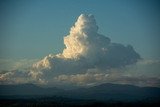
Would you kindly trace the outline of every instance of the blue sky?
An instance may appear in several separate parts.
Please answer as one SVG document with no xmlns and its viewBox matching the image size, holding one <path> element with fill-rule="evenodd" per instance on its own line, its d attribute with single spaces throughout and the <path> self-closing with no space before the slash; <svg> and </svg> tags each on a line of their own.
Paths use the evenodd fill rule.
<svg viewBox="0 0 160 107">
<path fill-rule="evenodd" d="M 127 0 L 68 0 L 15 0 L 5 0 L 0 2 L 0 52 L 0 58 L 29 58 L 27 59 L 35 58 L 33 59 L 42 58 L 51 53 L 55 54 L 60 52 L 64 49 L 63 37 L 69 34 L 70 27 L 73 25 L 79 15 L 83 13 L 92 14 L 94 15 L 96 20 L 99 27 L 99 33 L 100 33 L 110 38 L 113 42 L 125 44 L 131 44 L 140 55 L 144 58 L 159 58 L 160 56 L 158 49 L 160 45 L 159 41 L 160 27 L 160 22 L 159 1 L 149 0 L 135 0 L 131 1 Z"/>
</svg>

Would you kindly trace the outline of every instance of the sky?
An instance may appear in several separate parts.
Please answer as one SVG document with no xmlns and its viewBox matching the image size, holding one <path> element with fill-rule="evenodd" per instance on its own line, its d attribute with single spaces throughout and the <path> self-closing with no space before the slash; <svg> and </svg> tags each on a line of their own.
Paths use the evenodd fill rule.
<svg viewBox="0 0 160 107">
<path fill-rule="evenodd" d="M 154 86 L 159 87 L 160 81 L 160 53 L 159 48 L 160 20 L 159 1 L 139 0 L 130 1 L 126 0 L 103 0 L 99 1 L 95 0 L 76 0 L 78 1 L 72 0 L 68 1 L 62 0 L 15 0 L 17 1 L 10 0 L 0 1 L 0 23 L 1 21 L 0 30 L 0 84 L 34 83 L 39 84 L 62 86 L 68 85 L 71 86 L 75 85 L 86 86 L 94 85 L 108 82 L 110 83 L 131 84 L 141 86 Z"/>
<path fill-rule="evenodd" d="M 103 0 L 99 1 L 95 0 L 89 0 L 85 1 L 81 0 L 71 0 L 67 1 L 63 0 L 49 0 L 45 1 L 41 0 L 5 0 L 0 3 L 1 13 L 0 11 L 1 33 L 0 40 L 1 44 L 0 49 L 1 50 L 0 57 L 2 58 L 15 59 L 20 58 L 37 59 L 41 58 L 46 55 L 52 53 L 56 54 L 62 51 L 64 47 L 63 41 L 63 37 L 67 35 L 70 28 L 74 23 L 79 15 L 83 13 L 89 14 L 93 14 L 96 18 L 99 29 L 99 33 L 103 34 L 111 38 L 113 42 L 121 43 L 126 44 L 131 44 L 140 55 L 144 58 L 159 58 L 159 46 L 160 22 L 159 3 L 158 1 L 142 0 L 136 0 L 132 1 L 124 0 Z"/>
</svg>

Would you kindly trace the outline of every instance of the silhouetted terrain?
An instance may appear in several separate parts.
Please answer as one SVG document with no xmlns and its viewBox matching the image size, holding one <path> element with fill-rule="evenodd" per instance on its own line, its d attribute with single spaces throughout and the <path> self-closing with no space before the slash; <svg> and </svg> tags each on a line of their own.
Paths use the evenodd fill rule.
<svg viewBox="0 0 160 107">
<path fill-rule="evenodd" d="M 60 92 L 64 91 L 64 90 L 56 88 L 57 87 L 47 88 L 46 88 L 34 85 L 35 84 L 22 84 L 18 85 L 0 85 L 0 95 L 54 95 L 59 93 Z"/>
<path fill-rule="evenodd" d="M 129 85 L 110 84 L 106 83 L 108 84 L 102 84 L 100 85 L 87 88 L 81 88 L 69 90 L 65 90 L 54 87 L 52 88 L 47 88 L 41 87 L 31 84 L 11 85 L 0 85 L 0 107 L 23 106 L 35 106 L 52 106 L 56 107 L 56 106 L 60 107 L 65 106 L 96 106 L 101 107 L 105 106 L 109 107 L 112 106 L 116 107 L 139 106 L 147 106 L 145 107 L 154 106 L 158 106 L 160 101 L 160 88 L 152 87 L 140 87 Z"/>
</svg>

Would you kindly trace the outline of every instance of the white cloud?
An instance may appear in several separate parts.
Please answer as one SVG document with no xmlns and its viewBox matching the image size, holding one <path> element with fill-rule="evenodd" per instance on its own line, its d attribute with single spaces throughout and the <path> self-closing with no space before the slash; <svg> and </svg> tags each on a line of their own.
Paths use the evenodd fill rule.
<svg viewBox="0 0 160 107">
<path fill-rule="evenodd" d="M 70 34 L 65 37 L 64 38 L 64 43 L 66 47 L 63 51 L 64 52 L 56 55 L 49 55 L 47 56 L 42 60 L 35 64 L 33 65 L 34 69 L 37 69 L 42 71 L 43 72 L 47 72 L 49 71 L 54 73 L 54 75 L 57 75 L 62 73 L 67 74 L 73 73 L 85 72 L 89 69 L 96 68 L 103 69 L 123 67 L 123 66 L 134 63 L 140 58 L 139 54 L 135 52 L 131 45 L 125 46 L 121 44 L 113 43 L 111 43 L 110 39 L 107 37 L 100 34 L 98 34 L 98 27 L 95 20 L 93 15 L 87 15 L 84 14 L 80 15 L 77 21 L 73 27 L 71 29 Z"/>
<path fill-rule="evenodd" d="M 0 83 L 3 84 L 14 84 L 21 83 L 25 83 L 29 82 L 29 79 L 28 72 L 26 71 L 12 70 L 14 71 L 9 71 L 5 73 L 0 74 Z"/>
<path fill-rule="evenodd" d="M 72 83 L 77 85 L 81 85 L 85 86 L 93 84 L 92 85 L 99 83 L 102 83 L 107 79 L 108 75 L 107 73 L 103 73 L 99 71 L 96 70 L 98 69 L 91 69 L 86 72 L 87 73 L 79 74 L 69 75 L 65 75 L 63 74 L 56 77 L 54 77 L 54 80 L 60 83 L 60 84 L 63 83 Z"/>
<path fill-rule="evenodd" d="M 159 61 L 152 61 L 140 60 L 140 55 L 134 50 L 131 45 L 125 46 L 121 44 L 111 42 L 110 38 L 107 37 L 98 33 L 98 27 L 96 23 L 95 19 L 93 15 L 87 15 L 81 14 L 77 21 L 70 31 L 70 34 L 64 37 L 64 43 L 66 47 L 65 48 L 62 53 L 55 55 L 50 54 L 43 59 L 34 64 L 30 69 L 24 72 L 18 70 L 14 72 L 13 71 L 5 72 L 0 73 L 0 82 L 7 82 L 11 81 L 15 83 L 17 82 L 29 82 L 36 83 L 53 85 L 54 84 L 71 84 L 87 86 L 90 85 L 94 85 L 106 82 L 115 83 L 123 83 L 146 86 L 147 85 L 151 85 L 153 86 L 158 84 L 159 80 L 158 76 L 153 74 L 158 74 L 159 66 Z"/>
</svg>

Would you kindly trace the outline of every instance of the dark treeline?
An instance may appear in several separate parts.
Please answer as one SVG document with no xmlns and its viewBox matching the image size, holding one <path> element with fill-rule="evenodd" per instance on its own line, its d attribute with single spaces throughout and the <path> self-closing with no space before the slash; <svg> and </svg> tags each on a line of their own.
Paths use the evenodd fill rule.
<svg viewBox="0 0 160 107">
<path fill-rule="evenodd" d="M 60 89 L 55 87 L 47 88 L 38 86 L 31 84 L 11 85 L 0 85 L 0 107 L 95 107 L 146 107 L 160 107 L 160 88 L 152 87 L 140 87 L 129 85 L 111 84 L 107 83 L 105 84 L 101 84 L 96 86 L 85 88 L 77 88 L 69 90 Z"/>
<path fill-rule="evenodd" d="M 147 99 L 143 101 L 126 102 L 110 100 L 106 101 L 102 102 L 104 101 L 88 100 L 72 99 L 68 98 L 56 97 L 51 97 L 49 98 L 34 98 L 14 99 L 1 99 L 0 102 L 0 107 L 159 107 L 160 103 L 159 103 L 160 101 L 156 101 L 148 100 Z"/>
</svg>

